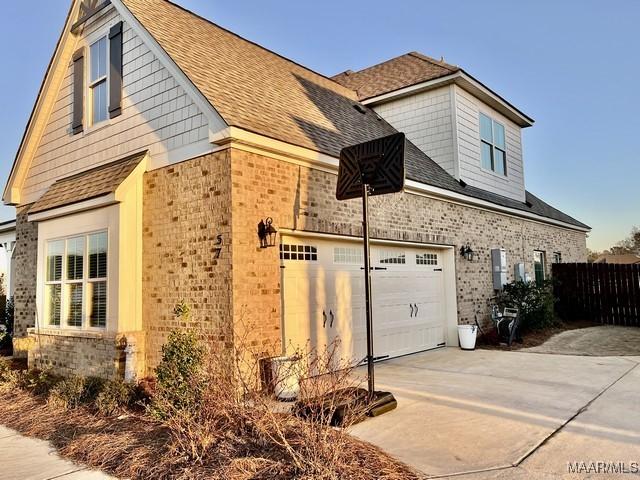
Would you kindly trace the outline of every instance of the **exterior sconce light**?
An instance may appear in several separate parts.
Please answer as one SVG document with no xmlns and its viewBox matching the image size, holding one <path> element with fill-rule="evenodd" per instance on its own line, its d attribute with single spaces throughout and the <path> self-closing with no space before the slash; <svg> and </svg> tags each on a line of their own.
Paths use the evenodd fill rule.
<svg viewBox="0 0 640 480">
<path fill-rule="evenodd" d="M 462 246 L 460 249 L 460 255 L 466 259 L 468 261 L 472 262 L 474 259 L 474 252 L 469 245 L 465 245 L 467 246 Z"/>
<path fill-rule="evenodd" d="M 271 217 L 267 217 L 265 220 L 261 220 L 258 226 L 258 235 L 260 242 L 260 248 L 264 248 L 271 247 L 275 246 L 277 230 L 272 225 L 273 221 Z"/>
</svg>

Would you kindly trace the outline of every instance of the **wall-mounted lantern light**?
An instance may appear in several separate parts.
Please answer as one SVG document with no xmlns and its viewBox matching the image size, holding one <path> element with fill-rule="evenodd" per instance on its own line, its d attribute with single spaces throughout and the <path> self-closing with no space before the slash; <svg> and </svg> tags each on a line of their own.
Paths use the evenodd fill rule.
<svg viewBox="0 0 640 480">
<path fill-rule="evenodd" d="M 466 259 L 468 261 L 472 262 L 474 258 L 474 252 L 469 245 L 465 245 L 467 246 L 462 246 L 460 249 L 460 255 Z"/>
<path fill-rule="evenodd" d="M 258 235 L 260 242 L 260 247 L 263 248 L 272 247 L 276 245 L 276 238 L 277 230 L 272 226 L 273 221 L 271 217 L 267 217 L 265 220 L 261 220 L 258 226 Z"/>
</svg>

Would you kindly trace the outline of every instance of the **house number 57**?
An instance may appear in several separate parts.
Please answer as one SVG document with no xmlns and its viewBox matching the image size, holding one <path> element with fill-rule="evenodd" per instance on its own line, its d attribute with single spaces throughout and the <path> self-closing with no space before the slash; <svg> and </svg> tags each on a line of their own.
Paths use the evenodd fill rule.
<svg viewBox="0 0 640 480">
<path fill-rule="evenodd" d="M 213 249 L 214 255 L 214 259 L 219 259 L 221 255 L 222 249 L 221 245 L 223 244 L 223 238 L 221 234 L 220 234 L 216 236 L 216 241 L 215 245 L 219 245 Z"/>
</svg>

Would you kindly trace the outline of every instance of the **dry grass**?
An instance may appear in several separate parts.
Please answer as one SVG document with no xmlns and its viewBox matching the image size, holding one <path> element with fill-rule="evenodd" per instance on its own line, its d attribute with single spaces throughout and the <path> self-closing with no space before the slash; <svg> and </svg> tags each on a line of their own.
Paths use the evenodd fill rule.
<svg viewBox="0 0 640 480">
<path fill-rule="evenodd" d="M 382 479 L 395 480 L 419 478 L 414 472 L 371 445 L 342 434 L 334 429 L 328 429 L 328 440 L 340 435 L 340 456 L 343 461 L 340 469 L 322 477 L 301 475 L 277 446 L 243 444 L 231 440 L 225 445 L 219 445 L 214 452 L 216 458 L 204 463 L 193 462 L 176 447 L 168 428 L 140 413 L 117 417 L 98 416 L 83 408 L 65 410 L 49 405 L 42 399 L 21 390 L 0 396 L 0 423 L 27 435 L 50 441 L 63 456 L 121 478 L 142 479 L 227 479 L 231 480 L 302 479 L 328 478 L 362 480 Z M 293 445 L 306 439 L 298 435 L 301 420 L 288 416 L 290 422 L 285 429 Z"/>
<path fill-rule="evenodd" d="M 328 427 L 340 395 L 333 392 L 358 385 L 350 369 L 335 359 L 333 351 L 323 356 L 316 353 L 301 354 L 291 373 L 305 380 L 297 407 L 313 406 L 320 396 L 330 408 L 306 419 L 291 414 L 253 379 L 257 378 L 255 356 L 243 347 L 235 352 L 210 350 L 202 370 L 205 374 L 194 376 L 194 387 L 203 392 L 197 403 L 197 408 L 173 409 L 171 404 L 160 405 L 169 415 L 161 421 L 153 418 L 148 411 L 125 411 L 119 416 L 103 416 L 86 407 L 64 408 L 28 391 L 15 389 L 0 395 L 0 423 L 24 434 L 50 441 L 63 456 L 121 478 L 142 479 L 186 479 L 265 480 L 269 479 L 334 480 L 344 479 L 363 480 L 416 480 L 420 477 L 412 470 L 375 447 L 350 436 L 347 429 Z M 363 411 L 356 409 L 345 419 L 346 426 L 362 417 Z"/>
</svg>

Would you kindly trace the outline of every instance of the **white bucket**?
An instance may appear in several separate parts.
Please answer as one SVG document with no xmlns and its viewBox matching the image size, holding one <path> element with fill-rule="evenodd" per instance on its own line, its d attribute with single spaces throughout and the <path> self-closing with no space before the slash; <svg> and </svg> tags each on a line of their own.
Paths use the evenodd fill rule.
<svg viewBox="0 0 640 480">
<path fill-rule="evenodd" d="M 464 350 L 474 350 L 475 348 L 477 332 L 477 325 L 458 325 L 459 340 L 460 344 L 460 348 Z"/>
<path fill-rule="evenodd" d="M 298 395 L 300 389 L 295 363 L 298 359 L 294 357 L 287 357 L 286 356 L 270 358 L 274 384 L 274 391 L 275 395 L 279 400 L 290 401 L 295 400 Z"/>
</svg>

